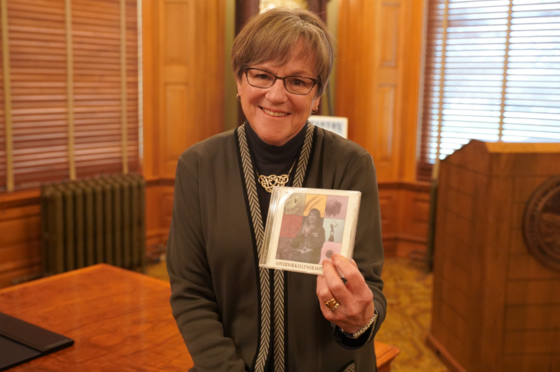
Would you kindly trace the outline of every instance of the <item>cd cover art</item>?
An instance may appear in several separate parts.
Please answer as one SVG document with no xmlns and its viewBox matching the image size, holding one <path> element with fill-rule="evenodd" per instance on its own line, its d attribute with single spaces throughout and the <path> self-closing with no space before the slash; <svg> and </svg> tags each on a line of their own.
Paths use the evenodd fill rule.
<svg viewBox="0 0 560 372">
<path fill-rule="evenodd" d="M 261 257 L 260 266 L 270 268 L 315 274 L 322 274 L 322 262 L 329 259 L 335 253 L 340 254 L 351 260 L 354 243 L 361 193 L 356 191 L 333 190 L 283 187 L 278 187 L 273 190 L 270 204 L 264 241 L 264 253 Z"/>
</svg>

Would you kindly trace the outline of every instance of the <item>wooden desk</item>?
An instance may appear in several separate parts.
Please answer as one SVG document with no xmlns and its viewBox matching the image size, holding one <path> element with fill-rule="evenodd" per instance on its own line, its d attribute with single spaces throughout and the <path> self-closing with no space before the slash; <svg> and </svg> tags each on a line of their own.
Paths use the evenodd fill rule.
<svg viewBox="0 0 560 372">
<path fill-rule="evenodd" d="M 0 290 L 0 311 L 74 339 L 74 346 L 32 361 L 10 370 L 14 372 L 31 371 L 131 371 L 185 371 L 194 365 L 173 318 L 169 302 L 170 291 L 169 284 L 157 279 L 103 264 L 86 268 Z M 389 372 L 391 360 L 399 353 L 398 348 L 376 342 L 379 372 Z"/>
</svg>

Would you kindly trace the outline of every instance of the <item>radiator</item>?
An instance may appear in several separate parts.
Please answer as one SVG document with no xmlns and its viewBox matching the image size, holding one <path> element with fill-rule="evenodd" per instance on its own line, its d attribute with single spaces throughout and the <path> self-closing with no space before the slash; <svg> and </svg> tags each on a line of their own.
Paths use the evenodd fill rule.
<svg viewBox="0 0 560 372">
<path fill-rule="evenodd" d="M 132 270 L 144 270 L 145 262 L 145 183 L 141 176 L 133 175 L 121 175 L 116 176 L 42 186 L 41 193 L 42 244 L 42 270 L 44 277 L 100 263 L 105 263 Z"/>
</svg>

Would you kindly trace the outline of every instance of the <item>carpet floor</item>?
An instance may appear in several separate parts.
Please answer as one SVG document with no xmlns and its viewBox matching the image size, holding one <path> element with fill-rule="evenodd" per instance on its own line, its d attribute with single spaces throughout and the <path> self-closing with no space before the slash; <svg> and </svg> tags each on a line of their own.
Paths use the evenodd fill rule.
<svg viewBox="0 0 560 372">
<path fill-rule="evenodd" d="M 391 372 L 447 372 L 448 370 L 430 349 L 425 345 L 425 339 L 430 326 L 431 318 L 433 275 L 427 274 L 423 264 L 417 261 L 401 258 L 386 258 L 382 277 L 385 283 L 384 292 L 387 298 L 388 304 L 387 316 L 380 330 L 376 336 L 376 340 L 398 347 L 401 352 L 391 365 Z M 147 266 L 147 274 L 151 276 L 165 281 L 169 280 L 164 262 Z"/>
</svg>

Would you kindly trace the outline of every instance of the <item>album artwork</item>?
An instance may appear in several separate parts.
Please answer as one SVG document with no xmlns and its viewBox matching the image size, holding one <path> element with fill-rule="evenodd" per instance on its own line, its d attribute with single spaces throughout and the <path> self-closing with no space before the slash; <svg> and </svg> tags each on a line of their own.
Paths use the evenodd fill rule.
<svg viewBox="0 0 560 372">
<path fill-rule="evenodd" d="M 333 253 L 340 254 L 351 260 L 354 245 L 355 235 L 361 197 L 361 193 L 356 191 L 334 190 L 285 187 L 275 187 L 272 193 L 264 240 L 264 253 L 261 257 L 260 266 L 270 268 L 314 274 L 322 274 L 322 261 L 329 260 Z"/>
</svg>

